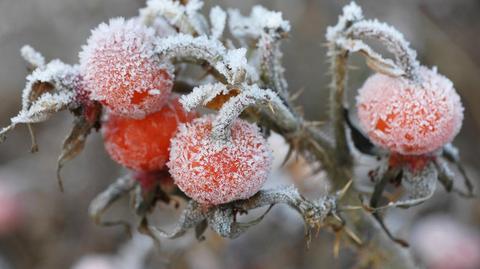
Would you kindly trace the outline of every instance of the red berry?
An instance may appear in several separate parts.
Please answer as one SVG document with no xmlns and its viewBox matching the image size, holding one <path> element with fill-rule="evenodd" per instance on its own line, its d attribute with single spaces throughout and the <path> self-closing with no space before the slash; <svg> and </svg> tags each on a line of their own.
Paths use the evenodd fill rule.
<svg viewBox="0 0 480 269">
<path fill-rule="evenodd" d="M 167 101 L 173 85 L 173 75 L 171 71 L 171 65 L 160 61 L 154 53 L 154 43 L 155 39 L 154 30 L 143 25 L 136 20 L 125 20 L 120 18 L 110 20 L 109 24 L 101 24 L 94 31 L 80 54 L 80 67 L 85 81 L 86 89 L 90 94 L 91 98 L 102 103 L 115 113 L 134 118 L 142 118 L 149 114 L 160 110 Z"/>
<path fill-rule="evenodd" d="M 114 114 L 109 114 L 108 118 L 104 123 L 102 127 L 105 147 L 112 159 L 128 168 L 139 171 L 157 171 L 164 168 L 169 155 L 170 140 L 175 133 L 179 124 L 190 121 L 197 115 L 194 113 L 186 113 L 176 97 L 168 103 L 159 111 L 149 115 L 142 119 L 134 119 Z"/>
<path fill-rule="evenodd" d="M 459 131 L 463 120 L 463 107 L 451 81 L 433 70 L 422 67 L 420 71 L 421 84 L 417 84 L 405 78 L 396 78 L 380 74 L 376 74 L 369 78 L 360 90 L 357 99 L 357 107 L 360 124 L 374 143 L 391 151 L 406 155 L 418 155 L 432 152 L 452 141 Z"/>
<path fill-rule="evenodd" d="M 257 126 L 242 120 L 236 120 L 232 126 L 231 132 L 232 136 L 229 144 L 220 147 L 217 141 L 212 141 L 211 134 L 213 117 L 206 116 L 181 125 L 177 134 L 172 140 L 170 156 L 170 160 L 167 165 L 174 180 L 180 189 L 193 199 L 201 203 L 210 204 L 221 204 L 240 199 L 247 199 L 259 191 L 269 175 L 272 164 L 271 152 Z"/>
</svg>

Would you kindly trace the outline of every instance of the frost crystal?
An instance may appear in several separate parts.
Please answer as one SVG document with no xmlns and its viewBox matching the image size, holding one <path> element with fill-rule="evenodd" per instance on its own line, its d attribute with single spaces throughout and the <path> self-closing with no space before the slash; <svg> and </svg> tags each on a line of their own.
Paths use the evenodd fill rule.
<svg viewBox="0 0 480 269">
<path fill-rule="evenodd" d="M 80 64 L 86 87 L 92 99 L 102 102 L 115 113 L 135 118 L 141 118 L 162 108 L 165 103 L 173 85 L 173 74 L 171 64 L 160 60 L 154 52 L 154 30 L 139 24 L 137 20 L 125 20 L 121 18 L 111 19 L 108 25 L 102 22 L 94 31 L 80 54 Z"/>
<path fill-rule="evenodd" d="M 377 74 L 370 77 L 359 91 L 357 102 L 358 113 L 361 125 L 372 141 L 378 145 L 399 153 L 409 155 L 413 154 L 417 155 L 435 151 L 453 139 L 459 131 L 463 120 L 463 108 L 460 98 L 453 87 L 452 82 L 445 77 L 422 66 L 420 76 L 423 82 L 420 86 L 405 78 L 393 78 L 385 75 Z"/>
<path fill-rule="evenodd" d="M 168 165 L 171 174 L 179 188 L 193 199 L 201 203 L 214 204 L 222 204 L 235 200 L 249 198 L 259 190 L 269 175 L 272 163 L 271 153 L 265 140 L 260 133 L 258 127 L 242 120 L 236 120 L 232 127 L 232 139 L 230 145 L 218 148 L 215 141 L 211 139 L 213 117 L 205 116 L 195 120 L 191 123 L 181 125 L 176 136 L 172 139 L 171 144 L 170 160 Z"/>
</svg>

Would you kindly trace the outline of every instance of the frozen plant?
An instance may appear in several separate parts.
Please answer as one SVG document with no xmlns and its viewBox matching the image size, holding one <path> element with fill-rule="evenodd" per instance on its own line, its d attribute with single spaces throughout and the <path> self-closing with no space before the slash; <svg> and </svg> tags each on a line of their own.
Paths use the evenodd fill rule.
<svg viewBox="0 0 480 269">
<path fill-rule="evenodd" d="M 286 204 L 298 212 L 305 222 L 306 234 L 310 239 L 312 229 L 329 228 L 340 238 L 359 248 L 368 247 L 370 251 L 359 252 L 363 261 L 373 261 L 376 256 L 390 257 L 384 267 L 410 268 L 413 260 L 402 250 L 409 243 L 393 236 L 383 222 L 381 213 L 391 207 L 405 208 L 417 205 L 433 196 L 438 180 L 446 189 L 468 197 L 473 195 L 473 188 L 460 163 L 458 151 L 450 142 L 460 130 L 463 118 L 463 107 L 451 81 L 432 68 L 423 67 L 416 58 L 416 53 L 397 29 L 379 21 L 365 19 L 360 7 L 353 2 L 344 7 L 337 24 L 328 28 L 326 34 L 332 78 L 329 103 L 331 128 L 323 128 L 305 120 L 295 111 L 284 73 L 289 70 L 282 65 L 282 41 L 289 37 L 290 23 L 279 13 L 256 5 L 247 17 L 234 9 L 225 10 L 217 6 L 211 9 L 207 18 L 202 12 L 203 1 L 149 0 L 138 16 L 130 19 L 117 18 L 96 28 L 81 52 L 79 65 L 68 65 L 56 60 L 46 63 L 42 55 L 29 46 L 22 48 L 22 54 L 32 70 L 23 93 L 22 110 L 0 134 L 2 138 L 18 124 L 30 124 L 45 121 L 57 111 L 69 109 L 74 117 L 74 127 L 64 142 L 57 170 L 80 153 L 91 130 L 102 130 L 106 149 L 113 159 L 131 171 L 113 183 L 93 200 L 89 210 L 94 222 L 104 225 L 123 225 L 130 231 L 132 223 L 139 223 L 138 230 L 156 239 L 180 237 L 192 228 L 200 240 L 208 227 L 223 237 L 236 238 L 252 226 L 257 225 L 275 204 Z M 292 154 L 302 155 L 313 168 L 320 164 L 335 190 L 330 194 L 308 201 L 293 185 L 269 190 L 262 189 L 264 182 L 273 175 L 271 150 L 265 140 L 273 132 L 283 136 L 290 146 L 286 162 Z M 361 53 L 374 73 L 358 92 L 357 103 L 359 123 L 352 122 L 345 98 L 348 56 L 352 53 Z M 353 187 L 355 162 L 353 155 L 357 153 L 378 157 L 379 162 L 372 174 L 373 190 L 367 195 Z M 180 203 L 186 205 L 173 231 L 165 231 L 148 221 L 156 203 Z M 113 202 L 129 194 L 133 196 L 134 220 L 105 221 L 101 216 Z M 237 216 L 256 208 L 265 208 L 265 212 L 249 223 L 237 222 Z M 386 58 L 367 44 L 366 39 L 379 41 L 395 58 Z M 386 187 L 402 188 L 403 196 L 383 203 Z M 188 75 L 185 66 L 190 64 L 202 67 L 206 75 L 199 79 Z M 452 165 L 457 167 L 465 179 L 466 188 L 453 185 Z M 359 203 L 358 196 L 369 199 L 369 203 Z M 337 255 L 340 239 L 333 247 Z"/>
</svg>

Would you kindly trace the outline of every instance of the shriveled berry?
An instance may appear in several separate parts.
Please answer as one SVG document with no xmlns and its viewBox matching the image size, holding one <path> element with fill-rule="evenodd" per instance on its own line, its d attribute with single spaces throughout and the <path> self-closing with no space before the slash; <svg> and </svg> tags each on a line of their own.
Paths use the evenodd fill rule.
<svg viewBox="0 0 480 269">
<path fill-rule="evenodd" d="M 154 30 L 143 25 L 137 20 L 125 20 L 121 18 L 111 19 L 109 24 L 102 23 L 94 30 L 86 45 L 80 53 L 80 68 L 83 75 L 87 91 L 92 99 L 101 102 L 113 112 L 127 117 L 142 118 L 149 114 L 160 110 L 167 101 L 173 85 L 173 76 L 170 63 L 163 62 L 154 54 L 154 45 L 155 37 Z"/>
<path fill-rule="evenodd" d="M 379 146 L 404 155 L 419 155 L 432 152 L 440 148 L 447 143 L 451 142 L 458 133 L 463 122 L 463 108 L 460 98 L 449 79 L 425 67 L 420 67 L 420 84 L 401 77 L 396 78 L 380 74 L 376 74 L 370 77 L 359 91 L 357 99 L 358 116 L 362 127 L 372 141 Z"/>
<path fill-rule="evenodd" d="M 271 152 L 266 141 L 261 134 L 257 126 L 242 120 L 237 120 L 232 124 L 230 144 L 220 145 L 211 138 L 213 116 L 204 116 L 186 124 L 181 125 L 177 134 L 172 140 L 171 146 L 170 159 L 167 165 L 174 180 L 178 187 L 193 199 L 201 203 L 210 204 L 221 204 L 240 199 L 246 199 L 257 193 L 268 177 L 272 166 Z"/>
<path fill-rule="evenodd" d="M 168 158 L 169 154 L 170 139 L 174 136 L 179 124 L 191 121 L 197 115 L 194 113 L 186 113 L 176 97 L 170 101 L 159 111 L 149 115 L 142 119 L 134 119 L 114 114 L 110 114 L 102 126 L 105 147 L 112 159 L 128 168 L 139 171 L 157 171 L 163 169 Z"/>
</svg>

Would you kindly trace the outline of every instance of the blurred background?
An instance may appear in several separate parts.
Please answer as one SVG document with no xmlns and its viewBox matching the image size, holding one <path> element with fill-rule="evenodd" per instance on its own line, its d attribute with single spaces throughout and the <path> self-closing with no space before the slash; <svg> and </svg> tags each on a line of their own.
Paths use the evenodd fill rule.
<svg viewBox="0 0 480 269">
<path fill-rule="evenodd" d="M 314 239 L 307 251 L 301 219 L 286 207 L 278 207 L 260 224 L 237 240 L 224 240 L 209 232 L 206 241 L 198 243 L 191 234 L 179 240 L 161 242 L 160 248 L 153 248 L 150 239 L 137 235 L 130 241 L 121 228 L 106 228 L 95 226 L 87 215 L 88 203 L 123 171 L 104 152 L 100 134 L 96 133 L 90 136 L 86 149 L 78 158 L 67 164 L 63 171 L 66 190 L 63 194 L 58 190 L 55 177 L 56 161 L 63 139 L 69 131 L 72 118 L 65 111 L 46 123 L 35 125 L 40 151 L 29 155 L 30 141 L 26 127 L 22 126 L 10 133 L 6 142 L 0 145 L 0 269 L 15 268 L 90 268 L 192 268 L 207 269 L 228 268 L 237 269 L 278 268 L 350 268 L 358 266 L 361 256 L 355 257 L 349 247 L 341 248 L 341 259 L 333 259 L 332 243 L 334 235 L 324 232 Z M 462 98 L 466 110 L 463 128 L 455 141 L 470 176 L 478 186 L 480 163 L 480 71 L 480 2 L 476 0 L 374 1 L 358 0 L 367 17 L 379 19 L 393 25 L 403 33 L 418 52 L 421 63 L 430 66 L 438 66 L 439 71 L 451 79 Z M 0 126 L 6 126 L 19 109 L 27 70 L 19 52 L 22 45 L 29 44 L 44 54 L 47 59 L 59 58 L 67 63 L 77 63 L 80 49 L 95 26 L 111 17 L 122 16 L 129 17 L 137 15 L 138 9 L 144 5 L 144 0 L 0 0 Z M 412 243 L 411 248 L 420 266 L 431 268 L 480 268 L 480 203 L 477 199 L 467 200 L 446 193 L 439 187 L 438 193 L 429 202 L 410 210 L 391 210 L 388 221 L 394 232 Z M 295 103 L 303 107 L 306 118 L 313 120 L 325 120 L 328 79 L 324 33 L 327 26 L 335 24 L 341 9 L 349 1 L 331 0 L 239 0 L 206 1 L 206 6 L 218 5 L 239 8 L 246 15 L 254 4 L 262 4 L 272 9 L 281 11 L 292 24 L 291 38 L 284 43 L 286 73 L 291 92 L 304 91 Z M 361 58 L 353 57 L 350 77 L 350 98 L 370 73 Z M 132 219 L 127 198 L 113 208 L 107 217 Z M 158 222 L 168 226 L 178 214 L 172 207 L 161 205 L 165 212 Z M 314 188 L 323 189 L 321 181 L 312 180 Z"/>
</svg>

